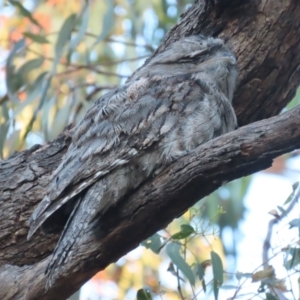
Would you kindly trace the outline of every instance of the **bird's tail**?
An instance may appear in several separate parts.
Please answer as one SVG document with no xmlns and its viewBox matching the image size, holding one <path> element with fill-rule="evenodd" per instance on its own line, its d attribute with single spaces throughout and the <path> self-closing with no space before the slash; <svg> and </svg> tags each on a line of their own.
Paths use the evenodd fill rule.
<svg viewBox="0 0 300 300">
<path fill-rule="evenodd" d="M 66 224 L 54 251 L 50 262 L 45 272 L 47 277 L 46 289 L 49 289 L 58 278 L 61 275 L 62 271 L 70 258 L 73 251 L 74 245 L 78 243 L 83 237 L 86 230 L 98 208 L 103 194 L 103 190 L 95 187 L 95 183 L 94 186 L 90 187 L 87 192 L 81 195 L 81 197 L 77 202 Z"/>
</svg>

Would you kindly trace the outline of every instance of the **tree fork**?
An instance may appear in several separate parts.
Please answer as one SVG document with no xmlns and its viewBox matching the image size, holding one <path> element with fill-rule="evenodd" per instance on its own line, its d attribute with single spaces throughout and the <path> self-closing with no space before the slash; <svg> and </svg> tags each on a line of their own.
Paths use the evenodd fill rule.
<svg viewBox="0 0 300 300">
<path fill-rule="evenodd" d="M 291 99 L 300 80 L 300 5 L 294 0 L 281 1 L 273 0 L 250 1 L 246 0 L 233 1 L 227 6 L 220 6 L 220 2 L 198 0 L 183 14 L 181 19 L 170 31 L 153 56 L 163 49 L 170 43 L 184 36 L 199 34 L 218 36 L 224 39 L 237 57 L 240 71 L 238 88 L 235 95 L 234 104 L 240 126 L 247 125 L 233 132 L 218 138 L 200 147 L 194 152 L 175 163 L 163 174 L 147 183 L 130 196 L 119 209 L 118 219 L 113 229 L 105 238 L 98 240 L 92 234 L 87 237 L 73 254 L 73 258 L 66 266 L 60 279 L 46 293 L 44 272 L 48 259 L 59 237 L 36 234 L 30 242 L 26 240 L 28 228 L 27 220 L 36 205 L 44 196 L 51 173 L 57 167 L 71 140 L 68 129 L 51 143 L 42 146 L 38 145 L 28 150 L 16 154 L 0 163 L 0 201 L 2 209 L 0 213 L 0 258 L 2 265 L 0 269 L 0 299 L 65 299 L 73 293 L 86 281 L 98 271 L 117 259 L 137 245 L 145 238 L 166 225 L 199 199 L 215 190 L 225 181 L 229 181 L 263 169 L 271 165 L 272 158 L 300 147 L 300 107 L 276 117 L 251 124 L 253 122 L 277 115 Z"/>
</svg>

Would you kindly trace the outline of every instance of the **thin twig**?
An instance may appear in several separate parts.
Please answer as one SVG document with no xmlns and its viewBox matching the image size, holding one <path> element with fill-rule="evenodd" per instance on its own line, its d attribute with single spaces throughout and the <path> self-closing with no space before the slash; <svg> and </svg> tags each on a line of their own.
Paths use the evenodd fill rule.
<svg viewBox="0 0 300 300">
<path fill-rule="evenodd" d="M 264 269 L 268 266 L 268 262 L 270 261 L 268 254 L 270 248 L 272 235 L 273 231 L 274 225 L 280 222 L 290 212 L 298 201 L 300 197 L 300 185 L 299 183 L 295 191 L 292 199 L 288 207 L 284 212 L 279 215 L 278 212 L 275 216 L 274 219 L 270 220 L 269 222 L 267 234 L 263 244 L 263 255 L 262 253 L 263 265 Z M 268 286 L 273 295 L 277 295 L 278 299 L 283 300 L 287 299 L 283 294 L 283 292 L 269 285 Z"/>
<path fill-rule="evenodd" d="M 294 193 L 293 199 L 291 200 L 289 205 L 285 212 L 280 214 L 281 215 L 277 214 L 274 219 L 270 220 L 268 227 L 268 231 L 265 239 L 263 245 L 263 252 L 262 259 L 264 268 L 266 268 L 268 263 L 270 259 L 268 256 L 268 252 L 270 248 L 272 234 L 274 225 L 280 222 L 283 218 L 287 216 L 288 213 L 292 210 L 294 206 L 297 202 L 300 197 L 300 185 L 299 183 Z"/>
<path fill-rule="evenodd" d="M 149 44 L 147 44 L 143 45 L 132 42 L 123 41 L 108 37 L 109 38 L 106 38 L 102 41 L 113 43 L 119 43 L 123 44 L 127 46 L 140 47 L 145 48 L 151 52 L 153 52 L 156 50 Z M 85 34 L 87 36 L 95 38 L 98 38 L 99 35 L 86 31 Z M 54 32 L 50 32 L 45 35 L 46 36 L 58 34 L 58 31 L 52 31 Z M 75 28 L 74 31 L 77 31 Z"/>
<path fill-rule="evenodd" d="M 119 43 L 123 44 L 127 46 L 140 47 L 145 48 L 150 51 L 153 52 L 154 52 L 155 49 L 150 45 L 148 44 L 143 45 L 132 42 L 123 41 L 108 37 L 109 38 L 104 39 L 104 41 L 112 43 Z M 90 32 L 86 32 L 85 35 L 96 38 L 98 38 L 98 35 L 94 34 Z"/>
<path fill-rule="evenodd" d="M 85 82 L 78 84 L 71 87 L 72 92 L 73 91 L 78 88 L 81 88 L 90 86 L 94 86 L 96 88 L 94 89 L 102 90 L 106 90 L 106 89 L 110 90 L 115 88 L 119 85 L 97 85 L 96 83 L 92 83 Z"/>
<path fill-rule="evenodd" d="M 67 70 L 59 73 L 56 73 L 56 76 L 60 76 L 69 74 L 84 69 L 90 70 L 98 74 L 104 75 L 107 76 L 113 76 L 121 78 L 126 78 L 129 76 L 125 75 L 119 74 L 111 72 L 99 70 L 97 67 L 90 65 L 73 65 L 74 69 Z"/>
<path fill-rule="evenodd" d="M 142 59 L 147 58 L 150 56 L 148 55 L 142 55 L 142 56 L 130 58 L 126 58 L 118 60 L 113 61 L 111 62 L 99 63 L 96 65 L 109 66 L 125 62 L 134 61 L 136 61 Z"/>
<path fill-rule="evenodd" d="M 52 61 L 54 61 L 54 58 L 50 57 L 48 57 L 42 54 L 35 50 L 28 47 L 27 47 L 26 51 L 27 49 L 27 51 L 37 55 L 37 56 L 41 57 L 45 60 Z M 65 63 L 60 63 L 63 64 Z"/>
<path fill-rule="evenodd" d="M 177 286 L 178 292 L 180 296 L 181 299 L 183 300 L 185 299 L 182 293 L 181 284 L 180 286 L 180 281 L 179 270 L 177 266 L 176 270 Z"/>
<path fill-rule="evenodd" d="M 123 59 L 100 63 L 99 61 L 95 66 L 92 67 L 101 66 L 109 66 L 116 65 L 120 63 L 126 62 L 135 61 L 149 57 L 149 55 L 141 55 L 141 56 L 129 58 L 125 58 Z M 54 61 L 54 58 L 46 56 L 33 49 L 29 48 L 26 50 L 40 57 L 41 57 L 45 60 L 52 61 Z M 89 65 L 70 64 L 69 64 L 66 62 L 60 62 L 58 63 L 65 66 L 80 67 L 87 66 Z"/>
</svg>

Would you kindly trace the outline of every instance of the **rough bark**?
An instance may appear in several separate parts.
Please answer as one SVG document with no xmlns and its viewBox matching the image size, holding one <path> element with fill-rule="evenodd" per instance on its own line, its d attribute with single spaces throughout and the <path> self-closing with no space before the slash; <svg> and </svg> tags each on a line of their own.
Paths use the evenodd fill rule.
<svg viewBox="0 0 300 300">
<path fill-rule="evenodd" d="M 0 259 L 2 263 L 0 270 L 0 299 L 64 299 L 70 295 L 94 274 L 136 246 L 142 240 L 167 224 L 175 217 L 181 214 L 191 205 L 220 186 L 222 182 L 232 180 L 263 169 L 271 165 L 272 158 L 300 147 L 300 107 L 276 117 L 251 124 L 253 122 L 277 115 L 293 96 L 300 77 L 299 67 L 300 59 L 300 5 L 294 0 L 279 1 L 275 0 L 248 1 L 244 0 L 231 1 L 231 6 L 221 5 L 225 0 L 218 2 L 199 0 L 187 11 L 169 33 L 154 55 L 169 43 L 183 36 L 200 33 L 222 37 L 226 40 L 237 56 L 240 70 L 240 83 L 235 97 L 234 104 L 240 125 L 250 124 L 236 131 L 209 142 L 190 155 L 177 162 L 161 176 L 146 184 L 127 199 L 114 218 L 114 228 L 105 238 L 97 240 L 94 235 L 88 236 L 74 253 L 73 259 L 67 264 L 62 277 L 48 292 L 44 290 L 45 281 L 44 272 L 50 254 L 59 236 L 45 236 L 39 233 L 30 241 L 25 240 L 28 228 L 27 221 L 36 204 L 42 199 L 51 173 L 58 165 L 70 142 L 67 130 L 51 143 L 43 146 L 39 145 L 28 150 L 15 154 L 0 164 L 0 201 L 2 209 L 0 213 Z M 144 220 L 151 220 L 150 224 Z"/>
</svg>

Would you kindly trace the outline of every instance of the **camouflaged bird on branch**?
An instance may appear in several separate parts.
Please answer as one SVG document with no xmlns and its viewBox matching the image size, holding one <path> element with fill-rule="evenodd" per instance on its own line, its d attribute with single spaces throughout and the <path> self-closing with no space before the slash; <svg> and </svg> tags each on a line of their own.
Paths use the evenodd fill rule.
<svg viewBox="0 0 300 300">
<path fill-rule="evenodd" d="M 130 81 L 100 98 L 87 112 L 84 118 L 71 130 L 72 142 L 61 163 L 54 172 L 46 195 L 31 216 L 29 239 L 40 226 L 45 232 L 54 232 L 57 221 L 64 227 L 46 272 L 49 286 L 57 279 L 74 246 L 84 235 L 85 231 L 101 229 L 101 218 L 107 210 L 113 207 L 131 191 L 153 176 L 158 174 L 175 160 L 187 154 L 200 145 L 220 135 L 233 130 L 237 127 L 236 117 L 231 104 L 237 78 L 236 59 L 221 39 L 199 36 L 187 37 L 171 44 L 162 52 L 157 55 L 144 67 L 135 73 Z"/>
</svg>

